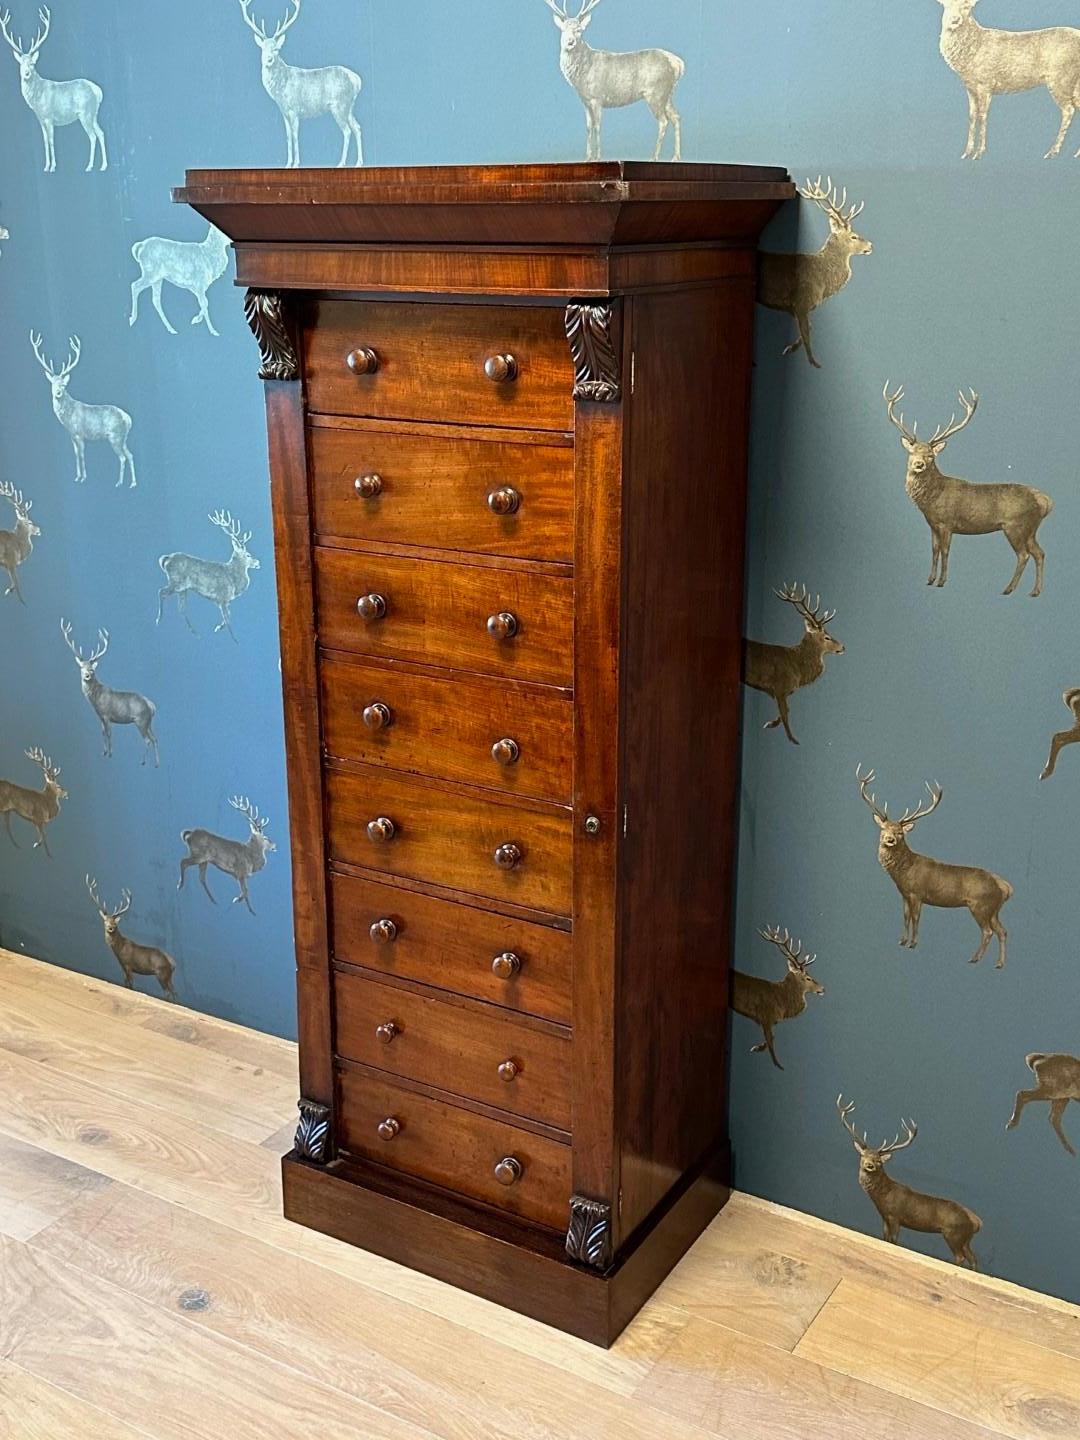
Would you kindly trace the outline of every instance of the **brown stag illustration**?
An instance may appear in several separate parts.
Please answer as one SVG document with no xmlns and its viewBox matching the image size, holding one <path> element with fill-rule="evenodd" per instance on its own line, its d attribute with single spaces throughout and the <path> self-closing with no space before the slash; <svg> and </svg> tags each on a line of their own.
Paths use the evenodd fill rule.
<svg viewBox="0 0 1080 1440">
<path fill-rule="evenodd" d="M 1033 1053 L 1025 1056 L 1025 1062 L 1034 1075 L 1037 1083 L 1035 1088 L 1018 1091 L 1012 1113 L 1005 1129 L 1015 1128 L 1027 1103 L 1034 1100 L 1045 1100 L 1049 1102 L 1049 1120 L 1062 1145 L 1069 1154 L 1075 1156 L 1076 1152 L 1063 1131 L 1062 1116 L 1070 1100 L 1080 1101 L 1080 1058 L 1063 1053 L 1049 1054 Z"/>
<path fill-rule="evenodd" d="M 787 647 L 751 640 L 746 641 L 743 678 L 746 685 L 772 696 L 778 707 L 778 717 L 765 723 L 765 729 L 781 725 L 792 744 L 799 744 L 790 727 L 788 702 L 792 693 L 820 678 L 824 672 L 826 655 L 844 653 L 844 645 L 828 633 L 827 626 L 835 616 L 835 610 L 821 611 L 819 595 L 810 606 L 808 589 L 792 584 L 772 592 L 779 598 L 792 606 L 804 622 L 805 632 L 798 645 Z"/>
<path fill-rule="evenodd" d="M 114 910 L 103 904 L 99 897 L 96 880 L 87 874 L 85 878 L 86 887 L 102 921 L 106 941 L 122 968 L 125 988 L 134 989 L 133 976 L 154 976 L 167 999 L 174 1001 L 178 998 L 172 984 L 175 964 L 171 956 L 158 947 L 140 944 L 123 935 L 119 926 L 119 920 L 131 908 L 132 892 L 127 889 L 122 890 L 120 906 Z"/>
<path fill-rule="evenodd" d="M 900 433 L 901 442 L 908 455 L 905 490 L 927 520 L 932 536 L 932 564 L 927 583 L 941 587 L 946 583 L 950 548 L 954 534 L 981 535 L 1002 531 L 1016 555 L 1016 569 L 1003 594 L 1014 592 L 1031 557 L 1035 562 L 1035 582 L 1030 595 L 1038 596 L 1042 589 L 1045 554 L 1036 537 L 1039 526 L 1053 508 L 1053 500 L 1041 490 L 1018 483 L 974 483 L 943 474 L 936 461 L 950 439 L 969 424 L 980 402 L 976 391 L 958 393 L 964 415 L 958 422 L 954 411 L 947 426 L 937 428 L 929 441 L 919 441 L 915 424 L 909 429 L 894 409 L 904 395 L 903 385 L 890 394 L 888 380 L 883 391 L 888 417 Z"/>
<path fill-rule="evenodd" d="M 854 1102 L 845 1103 L 841 1094 L 836 1103 L 841 1122 L 850 1135 L 859 1158 L 859 1184 L 875 1205 L 883 1221 L 883 1238 L 890 1243 L 897 1243 L 901 1229 L 941 1234 L 958 1265 L 977 1270 L 978 1264 L 970 1243 L 983 1226 L 980 1217 L 959 1202 L 926 1194 L 894 1180 L 884 1168 L 892 1156 L 912 1144 L 918 1132 L 918 1126 L 911 1120 L 901 1120 L 903 1134 L 876 1147 L 869 1144 L 866 1133 L 858 1135 L 849 1118 L 855 1107 Z"/>
<path fill-rule="evenodd" d="M 848 206 L 846 189 L 839 196 L 830 176 L 823 184 L 820 175 L 815 183 L 808 180 L 798 193 L 821 208 L 828 221 L 830 233 L 823 247 L 815 253 L 762 253 L 759 258 L 757 300 L 764 307 L 791 314 L 797 322 L 799 334 L 783 351 L 786 356 L 804 347 L 808 362 L 817 369 L 820 365 L 813 352 L 811 340 L 811 313 L 846 285 L 851 277 L 852 256 L 872 254 L 872 243 L 854 231 L 852 223 L 865 207 L 863 203 Z"/>
<path fill-rule="evenodd" d="M 801 941 L 793 940 L 788 929 L 759 929 L 759 935 L 779 948 L 787 963 L 787 974 L 780 981 L 771 981 L 733 970 L 731 1008 L 736 1013 L 757 1023 L 762 1028 L 763 1040 L 750 1048 L 752 1053 L 759 1053 L 767 1049 L 775 1067 L 784 1070 L 777 1058 L 773 1043 L 773 1027 L 782 1021 L 794 1018 L 805 1010 L 807 993 L 824 995 L 826 989 L 809 974 L 809 967 L 814 963 L 816 955 L 803 955 Z"/>
<path fill-rule="evenodd" d="M 1046 779 L 1054 773 L 1058 756 L 1062 748 L 1080 740 L 1080 687 L 1074 687 L 1065 691 L 1062 696 L 1063 702 L 1073 715 L 1074 723 L 1069 729 L 1057 732 L 1051 738 L 1049 755 L 1045 766 L 1040 775 L 1040 780 Z"/>
<path fill-rule="evenodd" d="M 46 855 L 51 859 L 45 827 L 59 815 L 62 801 L 68 797 L 68 793 L 59 783 L 60 767 L 56 766 L 39 746 L 24 751 L 26 757 L 41 767 L 43 779 L 42 790 L 33 790 L 0 778 L 0 809 L 9 839 L 19 848 L 11 828 L 11 815 L 17 815 L 35 828 L 38 834 L 32 848 L 41 847 Z"/>
<path fill-rule="evenodd" d="M 980 927 L 981 941 L 970 961 L 976 964 L 985 954 L 992 935 L 998 938 L 999 950 L 996 969 L 1005 965 L 1007 933 L 999 918 L 1000 910 L 1014 892 L 1011 883 L 985 869 L 942 862 L 911 850 L 906 838 L 917 822 L 935 811 L 944 793 L 940 785 L 925 784 L 930 798 L 914 811 L 907 811 L 898 819 L 890 819 L 886 807 L 879 808 L 869 788 L 876 777 L 872 769 L 864 776 L 859 765 L 855 771 L 860 791 L 880 830 L 878 860 L 901 894 L 904 911 L 904 932 L 899 945 L 916 948 L 922 905 L 968 909 Z"/>
</svg>

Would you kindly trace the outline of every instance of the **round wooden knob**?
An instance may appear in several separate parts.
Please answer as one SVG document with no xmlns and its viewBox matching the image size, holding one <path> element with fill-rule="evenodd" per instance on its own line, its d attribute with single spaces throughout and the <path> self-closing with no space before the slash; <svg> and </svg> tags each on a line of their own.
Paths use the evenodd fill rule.
<svg viewBox="0 0 1080 1440">
<path fill-rule="evenodd" d="M 388 728 L 392 722 L 392 713 L 390 709 L 385 703 L 377 701 L 365 707 L 362 713 L 362 719 L 366 728 L 371 731 L 379 731 Z"/>
<path fill-rule="evenodd" d="M 515 514 L 519 509 L 521 501 L 521 496 L 513 487 L 505 486 L 492 491 L 487 498 L 488 507 L 494 514 L 503 516 Z"/>
<path fill-rule="evenodd" d="M 508 1083 L 512 1082 L 519 1073 L 519 1067 L 513 1059 L 508 1059 L 498 1065 L 497 1072 L 499 1077 L 503 1082 Z"/>
<path fill-rule="evenodd" d="M 500 845 L 495 851 L 493 856 L 495 865 L 502 869 L 509 870 L 515 868 L 523 858 L 521 848 L 515 843 L 509 842 Z"/>
<path fill-rule="evenodd" d="M 521 960 L 514 952 L 506 951 L 494 957 L 491 968 L 493 973 L 500 979 L 508 980 L 519 974 L 521 967 Z"/>
<path fill-rule="evenodd" d="M 367 834 L 370 841 L 377 843 L 385 843 L 391 841 L 396 833 L 393 821 L 387 817 L 378 817 L 367 823 Z"/>
<path fill-rule="evenodd" d="M 365 620 L 370 621 L 383 619 L 387 612 L 387 603 L 385 597 L 377 593 L 372 593 L 359 597 L 356 604 L 357 613 Z"/>
<path fill-rule="evenodd" d="M 512 1185 L 520 1179 L 523 1172 L 523 1168 L 520 1161 L 515 1156 L 506 1156 L 494 1166 L 494 1174 L 496 1179 L 501 1185 L 508 1186 Z"/>
<path fill-rule="evenodd" d="M 492 758 L 501 765 L 506 766 L 512 765 L 518 761 L 520 754 L 520 749 L 518 744 L 514 739 L 507 737 L 499 740 L 493 744 L 491 751 Z"/>
<path fill-rule="evenodd" d="M 380 1122 L 377 1128 L 377 1132 L 380 1138 L 385 1141 L 389 1141 L 393 1139 L 400 1133 L 401 1125 L 399 1121 L 393 1117 L 387 1117 Z"/>
<path fill-rule="evenodd" d="M 518 373 L 518 363 L 514 356 L 508 353 L 490 355 L 484 362 L 484 372 L 488 379 L 494 382 L 506 382 L 516 380 Z"/>
<path fill-rule="evenodd" d="M 373 374 L 379 369 L 379 361 L 376 353 L 373 349 L 366 347 L 358 347 L 350 352 L 346 358 L 347 367 L 356 375 L 368 375 Z"/>
<path fill-rule="evenodd" d="M 383 487 L 383 481 L 380 475 L 373 473 L 356 477 L 354 481 L 354 487 L 358 495 L 365 499 L 373 499 L 381 494 Z"/>
<path fill-rule="evenodd" d="M 501 640 L 506 640 L 514 637 L 518 630 L 518 622 L 516 617 L 513 613 L 504 611 L 491 615 L 486 622 L 487 630 L 492 637 Z"/>
<path fill-rule="evenodd" d="M 375 1032 L 377 1040 L 382 1044 L 389 1045 L 401 1031 L 397 1024 L 391 1020 L 383 1023 L 377 1026 Z"/>
<path fill-rule="evenodd" d="M 369 930 L 370 939 L 377 945 L 387 945 L 392 943 L 397 939 L 398 928 L 394 921 L 388 918 L 381 918 L 372 923 Z"/>
</svg>

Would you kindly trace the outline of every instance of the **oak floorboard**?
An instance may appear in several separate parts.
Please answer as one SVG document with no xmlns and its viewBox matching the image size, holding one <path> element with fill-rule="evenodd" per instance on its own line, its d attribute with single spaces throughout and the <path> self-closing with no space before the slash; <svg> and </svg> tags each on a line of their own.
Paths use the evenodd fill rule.
<svg viewBox="0 0 1080 1440">
<path fill-rule="evenodd" d="M 61 1216 L 84 1194 L 98 1191 L 114 1183 L 107 1176 L 43 1149 L 0 1134 L 0 1233 L 16 1240 L 26 1240 Z"/>
<path fill-rule="evenodd" d="M 0 1440 L 147 1440 L 157 1440 L 157 1432 L 143 1424 L 135 1428 L 5 1361 L 0 1359 Z"/>
</svg>

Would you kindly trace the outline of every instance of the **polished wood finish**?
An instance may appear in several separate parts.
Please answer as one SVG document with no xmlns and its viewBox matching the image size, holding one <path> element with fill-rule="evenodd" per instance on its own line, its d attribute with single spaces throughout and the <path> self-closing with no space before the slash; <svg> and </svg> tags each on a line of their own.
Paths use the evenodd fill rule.
<svg viewBox="0 0 1080 1440">
<path fill-rule="evenodd" d="M 293 499 L 289 537 L 279 537 L 288 707 L 305 705 L 289 722 L 294 864 L 307 910 L 298 964 L 305 1071 L 302 1138 L 285 1164 L 287 1214 L 607 1345 L 727 1197 L 726 1047 L 748 391 L 757 233 L 793 187 L 776 169 L 592 163 L 577 165 L 336 172 L 195 172 L 182 196 L 232 236 L 265 374 L 298 377 L 270 462 Z"/>
</svg>

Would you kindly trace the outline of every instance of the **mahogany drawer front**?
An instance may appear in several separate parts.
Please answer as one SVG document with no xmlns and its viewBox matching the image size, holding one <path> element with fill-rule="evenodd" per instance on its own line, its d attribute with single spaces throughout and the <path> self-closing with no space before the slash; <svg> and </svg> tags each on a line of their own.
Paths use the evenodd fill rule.
<svg viewBox="0 0 1080 1440">
<path fill-rule="evenodd" d="M 343 1057 L 565 1130 L 571 1129 L 571 1042 L 569 1036 L 533 1029 L 514 1017 L 479 1011 L 448 999 L 435 998 L 337 970 L 334 977 L 336 1052 Z"/>
<path fill-rule="evenodd" d="M 504 443 L 496 441 L 407 435 L 375 429 L 336 429 L 315 425 L 308 432 L 316 534 L 380 543 L 392 543 L 514 557 L 569 562 L 573 559 L 573 449 L 567 446 Z"/>
<path fill-rule="evenodd" d="M 571 1189 L 571 1150 L 569 1145 L 407 1090 L 389 1080 L 343 1069 L 338 1072 L 337 1141 L 350 1153 L 410 1174 L 559 1231 L 567 1227 Z M 520 1169 L 519 1177 L 507 1186 L 495 1177 L 495 1166 L 512 1159 Z M 392 1120 L 398 1128 L 389 1140 L 380 1137 L 379 1126 Z"/>
<path fill-rule="evenodd" d="M 334 958 L 390 975 L 421 982 L 568 1025 L 571 1019 L 571 933 L 353 876 L 333 872 L 330 878 Z"/>
<path fill-rule="evenodd" d="M 451 681 L 327 655 L 320 663 L 321 709 L 325 750 L 332 756 L 489 787 L 501 791 L 570 803 L 572 793 L 573 701 L 552 692 L 511 688 L 498 681 L 457 678 Z"/>
<path fill-rule="evenodd" d="M 367 766 L 363 771 L 326 771 L 327 828 L 331 858 L 370 869 L 531 907 L 562 916 L 570 915 L 571 894 L 572 813 L 567 809 L 525 809 L 487 799 L 441 790 L 435 785 Z M 515 846 L 521 858 L 511 867 L 501 866 L 495 859 L 513 859 L 504 846 Z M 382 839 L 377 832 L 383 819 L 391 823 L 393 835 Z"/>
<path fill-rule="evenodd" d="M 573 579 L 438 561 L 424 561 L 318 547 L 315 551 L 317 587 L 317 627 L 321 646 L 561 685 L 572 684 Z M 502 639 L 488 631 L 489 618 L 512 615 L 516 634 Z M 368 601 L 376 613 L 365 619 L 357 606 Z"/>
<path fill-rule="evenodd" d="M 574 426 L 573 369 L 562 307 L 325 300 L 316 306 L 313 325 L 303 335 L 307 403 L 309 411 L 376 418 L 416 419 L 570 431 Z M 511 355 L 516 378 L 492 379 L 484 372 L 486 363 Z"/>
</svg>

